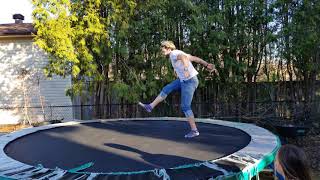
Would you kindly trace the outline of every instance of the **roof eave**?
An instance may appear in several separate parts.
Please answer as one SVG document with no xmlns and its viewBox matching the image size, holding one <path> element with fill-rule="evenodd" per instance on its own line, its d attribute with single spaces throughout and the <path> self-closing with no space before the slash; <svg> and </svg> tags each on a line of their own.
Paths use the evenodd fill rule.
<svg viewBox="0 0 320 180">
<path fill-rule="evenodd" d="M 0 40 L 16 39 L 32 39 L 36 36 L 34 35 L 0 35 Z"/>
</svg>

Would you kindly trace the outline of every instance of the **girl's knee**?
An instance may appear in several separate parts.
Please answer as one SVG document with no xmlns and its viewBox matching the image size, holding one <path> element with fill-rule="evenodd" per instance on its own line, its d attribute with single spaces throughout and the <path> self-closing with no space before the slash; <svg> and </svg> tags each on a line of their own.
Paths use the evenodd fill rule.
<svg viewBox="0 0 320 180">
<path fill-rule="evenodd" d="M 194 116 L 193 112 L 191 108 L 191 106 L 185 106 L 181 105 L 181 109 L 183 113 L 184 113 L 186 117 L 189 117 Z"/>
<path fill-rule="evenodd" d="M 166 92 L 162 90 L 159 95 L 161 98 L 165 99 L 166 98 L 168 94 Z"/>
</svg>

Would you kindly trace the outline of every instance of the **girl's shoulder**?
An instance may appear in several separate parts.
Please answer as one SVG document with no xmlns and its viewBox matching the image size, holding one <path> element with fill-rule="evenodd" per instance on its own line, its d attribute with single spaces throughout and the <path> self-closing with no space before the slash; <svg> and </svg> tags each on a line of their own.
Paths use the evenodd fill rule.
<svg viewBox="0 0 320 180">
<path fill-rule="evenodd" d="M 176 55 L 182 54 L 186 54 L 184 51 L 180 50 L 172 50 L 171 53 L 174 54 L 178 54 Z"/>
<path fill-rule="evenodd" d="M 172 58 L 176 58 L 178 55 L 182 54 L 186 55 L 188 54 L 180 50 L 172 50 L 170 54 L 171 59 Z"/>
</svg>

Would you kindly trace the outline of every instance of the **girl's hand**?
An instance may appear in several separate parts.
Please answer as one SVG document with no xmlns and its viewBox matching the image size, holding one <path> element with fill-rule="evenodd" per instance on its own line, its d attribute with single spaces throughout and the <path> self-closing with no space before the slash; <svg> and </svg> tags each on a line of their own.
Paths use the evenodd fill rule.
<svg viewBox="0 0 320 180">
<path fill-rule="evenodd" d="M 214 73 L 218 75 L 219 75 L 219 73 L 213 64 L 209 63 L 208 63 L 206 67 L 206 68 L 210 73 Z"/>
<path fill-rule="evenodd" d="M 210 63 L 209 62 L 206 66 L 206 68 L 208 71 L 212 71 L 214 69 L 214 65 Z"/>
</svg>

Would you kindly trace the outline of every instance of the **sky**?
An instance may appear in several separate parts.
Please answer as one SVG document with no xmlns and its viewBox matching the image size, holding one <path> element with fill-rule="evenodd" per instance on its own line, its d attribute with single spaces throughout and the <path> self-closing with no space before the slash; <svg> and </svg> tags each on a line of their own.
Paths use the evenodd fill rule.
<svg viewBox="0 0 320 180">
<path fill-rule="evenodd" d="M 18 13 L 23 15 L 25 20 L 23 22 L 27 23 L 31 23 L 32 21 L 32 5 L 31 0 L 0 0 L 0 24 L 14 23 L 14 21 L 12 17 L 14 13 L 15 14 Z"/>
</svg>

